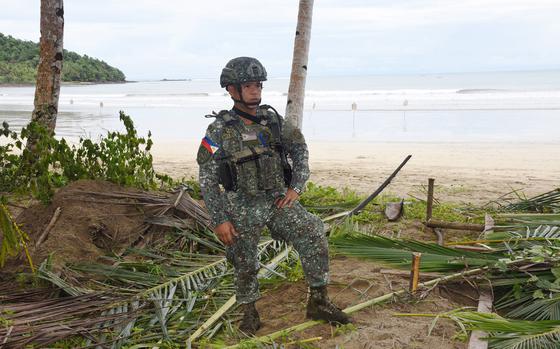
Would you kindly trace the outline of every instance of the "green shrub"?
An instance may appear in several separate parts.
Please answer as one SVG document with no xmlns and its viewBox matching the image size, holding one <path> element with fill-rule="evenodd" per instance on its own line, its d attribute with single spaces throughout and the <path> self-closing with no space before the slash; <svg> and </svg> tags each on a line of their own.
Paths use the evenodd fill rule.
<svg viewBox="0 0 560 349">
<path fill-rule="evenodd" d="M 109 132 L 97 142 L 81 137 L 78 144 L 70 146 L 64 138 L 58 140 L 43 127 L 33 121 L 18 134 L 10 129 L 5 121 L 0 130 L 0 136 L 8 138 L 7 144 L 0 147 L 0 192 L 30 192 L 43 202 L 48 202 L 53 192 L 53 188 L 65 185 L 69 182 L 81 179 L 99 179 L 111 181 L 120 185 L 133 186 L 145 189 L 155 189 L 160 183 L 173 184 L 170 176 L 157 174 L 153 168 L 153 159 L 150 151 L 152 144 L 151 133 L 145 138 L 139 137 L 131 118 L 121 111 L 119 117 L 125 127 L 125 133 Z M 30 137 L 37 139 L 33 151 L 26 149 L 25 144 Z M 20 150 L 20 154 L 14 154 L 15 149 Z"/>
</svg>

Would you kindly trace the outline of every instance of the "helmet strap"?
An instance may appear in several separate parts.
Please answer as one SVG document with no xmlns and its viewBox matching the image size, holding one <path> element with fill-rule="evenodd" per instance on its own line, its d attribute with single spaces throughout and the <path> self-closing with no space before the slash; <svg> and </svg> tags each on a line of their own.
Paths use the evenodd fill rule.
<svg viewBox="0 0 560 349">
<path fill-rule="evenodd" d="M 236 89 L 238 92 L 240 99 L 236 99 L 233 97 L 230 98 L 235 102 L 240 103 L 246 107 L 250 109 L 251 109 L 255 108 L 259 106 L 262 100 L 263 99 L 259 99 L 258 102 L 249 104 L 246 102 L 245 102 L 243 98 L 241 84 L 235 84 Z"/>
</svg>

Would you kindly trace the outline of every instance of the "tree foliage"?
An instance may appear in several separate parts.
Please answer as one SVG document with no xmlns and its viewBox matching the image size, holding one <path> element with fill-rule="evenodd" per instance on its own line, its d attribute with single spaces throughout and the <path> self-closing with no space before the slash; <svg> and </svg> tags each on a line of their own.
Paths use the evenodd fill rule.
<svg viewBox="0 0 560 349">
<path fill-rule="evenodd" d="M 7 138 L 6 144 L 0 146 L 0 192 L 31 192 L 42 201 L 48 202 L 55 187 L 80 179 L 103 179 L 122 185 L 133 186 L 149 189 L 156 188 L 159 183 L 171 183 L 170 177 L 156 173 L 153 168 L 153 161 L 150 150 L 153 143 L 150 132 L 147 138 L 139 137 L 132 120 L 128 115 L 120 111 L 120 118 L 127 132 L 109 132 L 97 142 L 82 137 L 77 145 L 69 145 L 64 138 L 57 139 L 38 123 L 32 122 L 19 133 L 11 130 L 5 121 L 0 129 L 0 139 Z M 25 141 L 30 134 L 38 135 L 35 153 L 24 148 Z M 30 157 L 35 157 L 35 161 L 30 161 Z"/>
<path fill-rule="evenodd" d="M 37 68 L 39 61 L 39 45 L 33 42 L 20 40 L 0 33 L 0 83 L 34 83 L 36 79 Z M 125 81 L 125 76 L 123 72 L 101 60 L 84 55 L 81 55 L 71 51 L 64 50 L 64 61 L 62 73 L 62 80 L 68 82 L 120 82 Z"/>
</svg>

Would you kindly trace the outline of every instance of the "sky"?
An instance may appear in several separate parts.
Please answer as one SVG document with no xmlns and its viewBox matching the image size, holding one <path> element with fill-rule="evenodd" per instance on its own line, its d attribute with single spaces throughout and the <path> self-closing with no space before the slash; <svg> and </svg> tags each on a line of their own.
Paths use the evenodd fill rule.
<svg viewBox="0 0 560 349">
<path fill-rule="evenodd" d="M 308 70 L 309 76 L 341 76 L 389 74 L 413 74 L 560 69 L 560 0 L 315 0 Z M 181 0 L 98 0 L 94 2 L 83 0 L 65 0 L 65 49 L 101 59 L 121 69 L 130 80 L 173 78 L 215 78 L 229 59 L 238 56 L 256 56 L 266 67 L 270 77 L 287 77 L 290 71 L 299 0 L 209 0 L 203 1 Z M 38 42 L 40 37 L 39 24 L 40 0 L 0 0 L 0 32 L 17 38 Z"/>
</svg>

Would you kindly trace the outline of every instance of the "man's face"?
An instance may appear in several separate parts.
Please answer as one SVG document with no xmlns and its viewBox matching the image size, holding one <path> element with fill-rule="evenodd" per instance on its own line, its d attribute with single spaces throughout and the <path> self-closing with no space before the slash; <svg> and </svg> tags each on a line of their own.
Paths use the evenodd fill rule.
<svg viewBox="0 0 560 349">
<path fill-rule="evenodd" d="M 253 104 L 257 105 L 261 99 L 262 86 L 262 82 L 249 82 L 241 84 L 241 90 L 243 98 L 243 101 L 250 105 Z M 228 86 L 228 90 L 231 96 L 236 99 L 241 99 L 239 95 L 238 90 L 232 85 Z"/>
</svg>

